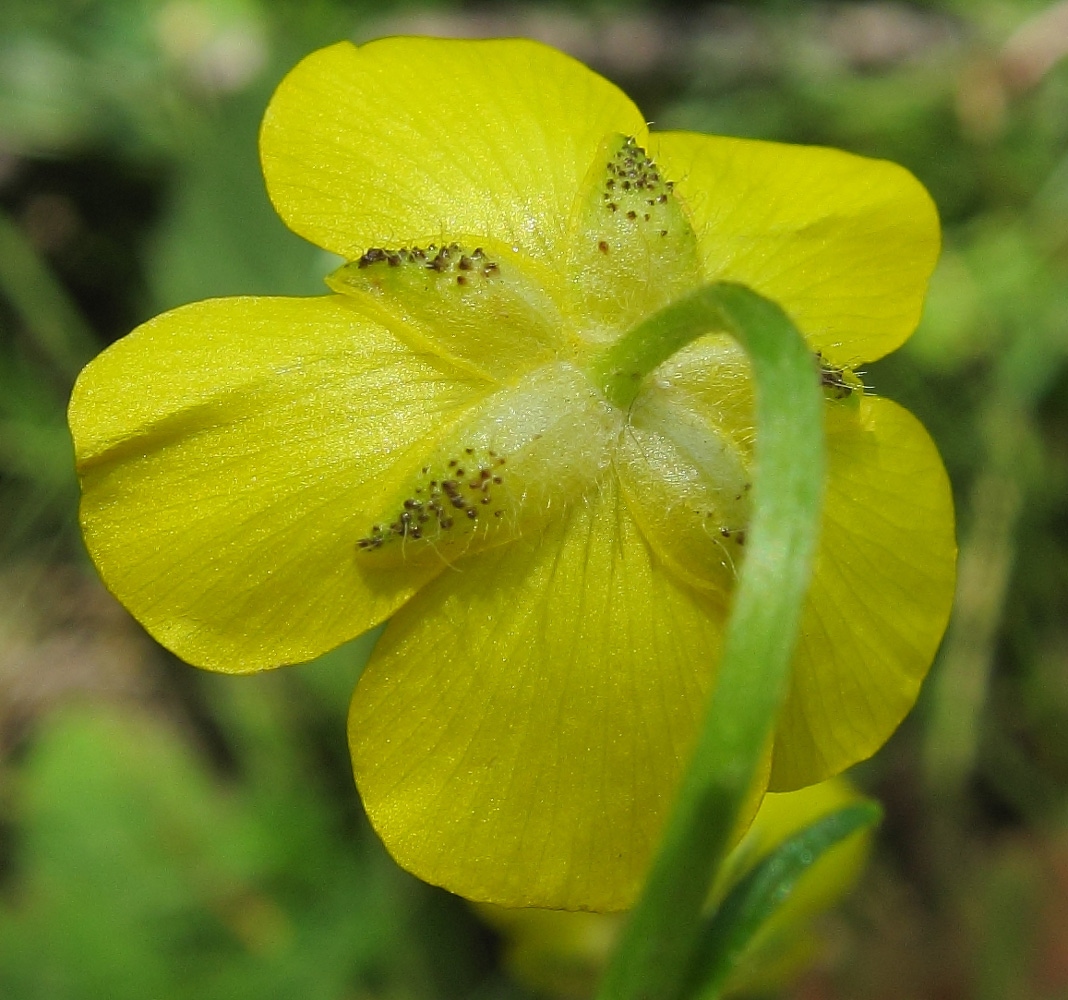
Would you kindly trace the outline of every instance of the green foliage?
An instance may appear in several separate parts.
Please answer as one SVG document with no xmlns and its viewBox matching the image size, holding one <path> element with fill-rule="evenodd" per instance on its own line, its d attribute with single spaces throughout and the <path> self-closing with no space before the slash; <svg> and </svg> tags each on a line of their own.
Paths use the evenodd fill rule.
<svg viewBox="0 0 1068 1000">
<path fill-rule="evenodd" d="M 474 920 L 458 901 L 438 897 L 394 866 L 352 807 L 321 775 L 305 725 L 318 724 L 325 705 L 334 706 L 331 736 L 342 744 L 343 720 L 337 719 L 335 689 L 349 684 L 370 643 L 360 641 L 304 671 L 295 683 L 279 677 L 264 685 L 210 685 L 227 726 L 241 734 L 239 756 L 222 771 L 189 732 L 143 709 L 97 705 L 68 706 L 49 715 L 20 766 L 11 806 L 20 819 L 9 892 L 0 908 L 0 995 L 41 1000 L 107 998 L 337 998 L 372 989 L 382 997 L 441 997 L 467 994 L 478 959 L 469 946 Z M 464 947 L 441 953 L 452 935 L 466 932 Z"/>
</svg>

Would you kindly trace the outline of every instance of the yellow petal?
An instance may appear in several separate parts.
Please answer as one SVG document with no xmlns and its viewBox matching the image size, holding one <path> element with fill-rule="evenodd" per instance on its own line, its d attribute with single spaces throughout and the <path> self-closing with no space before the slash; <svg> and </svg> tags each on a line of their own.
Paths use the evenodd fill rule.
<svg viewBox="0 0 1068 1000">
<path fill-rule="evenodd" d="M 835 365 L 850 366 L 879 358 L 904 343 L 918 322 L 928 279 L 938 256 L 940 238 L 936 209 L 924 188 L 907 170 L 890 162 L 864 158 L 837 150 L 683 133 L 652 133 L 649 149 L 688 207 L 697 233 L 705 280 L 735 280 L 780 303 L 812 345 Z"/>
<path fill-rule="evenodd" d="M 827 404 L 828 475 L 821 537 L 814 575 L 806 603 L 789 696 L 777 730 L 771 785 L 777 791 L 815 783 L 869 756 L 882 745 L 911 708 L 945 629 L 953 596 L 956 552 L 951 494 L 942 461 L 925 430 L 912 415 L 887 399 L 856 397 Z"/>
<path fill-rule="evenodd" d="M 621 91 L 574 60 L 546 46 L 520 39 L 476 41 L 389 37 L 358 47 L 342 42 L 307 56 L 281 83 L 267 110 L 261 133 L 261 156 L 270 197 L 287 225 L 310 240 L 353 261 L 370 247 L 398 248 L 414 240 L 492 236 L 546 262 L 566 253 L 566 229 L 575 195 L 606 133 L 643 136 L 646 128 L 640 113 Z"/>
<path fill-rule="evenodd" d="M 355 692 L 348 726 L 356 779 L 373 825 L 399 863 L 420 877 L 477 901 L 554 908 L 612 910 L 631 905 L 657 840 L 682 767 L 691 749 L 720 647 L 720 616 L 700 595 L 678 584 L 656 564 L 610 479 L 542 536 L 480 554 L 438 577 L 393 618 Z"/>
<path fill-rule="evenodd" d="M 85 369 L 75 387 L 69 413 L 83 489 L 81 520 L 87 546 L 108 587 L 159 641 L 193 664 L 239 673 L 312 658 L 382 621 L 440 568 L 440 564 L 364 573 L 356 549 L 369 509 L 392 484 L 393 467 L 409 446 L 433 435 L 489 388 L 411 350 L 355 311 L 341 295 L 309 299 L 217 299 L 189 305 L 157 317 L 111 347 Z"/>
</svg>

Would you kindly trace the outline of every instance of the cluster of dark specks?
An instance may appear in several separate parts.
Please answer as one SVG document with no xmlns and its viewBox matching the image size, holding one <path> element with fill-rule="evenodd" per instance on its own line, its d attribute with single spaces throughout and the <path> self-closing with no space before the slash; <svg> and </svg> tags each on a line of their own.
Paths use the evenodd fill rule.
<svg viewBox="0 0 1068 1000">
<path fill-rule="evenodd" d="M 738 547 L 742 547 L 746 544 L 747 530 L 743 527 L 733 527 L 720 525 L 717 532 L 724 540 L 733 541 Z M 707 522 L 713 522 L 709 526 L 710 530 L 721 515 L 714 509 L 697 509 L 694 513 L 705 518 Z M 744 495 L 751 491 L 752 483 L 746 480 L 741 487 L 741 491 L 735 495 L 734 500 L 741 501 Z"/>
<path fill-rule="evenodd" d="M 654 162 L 632 137 L 628 137 L 607 165 L 607 175 L 602 196 L 606 209 L 612 213 L 623 211 L 628 219 L 638 221 L 639 215 L 644 222 L 649 222 L 652 217 L 651 209 L 666 204 L 674 186 L 673 182 L 662 179 Z M 603 252 L 608 252 L 608 245 L 601 240 L 598 248 Z M 667 229 L 659 229 L 659 236 L 667 236 Z"/>
<path fill-rule="evenodd" d="M 399 539 L 419 540 L 443 535 L 468 522 L 476 522 L 483 516 L 504 517 L 504 509 L 492 509 L 495 488 L 503 483 L 502 472 L 507 460 L 491 449 L 480 456 L 472 446 L 464 449 L 464 457 L 449 459 L 442 472 L 437 472 L 429 465 L 422 468 L 420 477 L 412 495 L 403 500 L 398 517 L 389 525 L 375 524 L 367 535 L 356 542 L 360 550 L 377 550 L 388 542 Z"/>
<path fill-rule="evenodd" d="M 425 248 L 415 247 L 392 250 L 381 248 L 371 248 L 359 258 L 356 265 L 361 269 L 382 264 L 392 267 L 399 267 L 403 264 L 421 266 L 439 273 L 456 272 L 456 280 L 459 285 L 467 285 L 472 277 L 490 278 L 499 272 L 499 264 L 489 259 L 482 248 L 478 247 L 469 253 L 456 243 L 440 246 L 431 243 Z"/>
<path fill-rule="evenodd" d="M 855 387 L 846 378 L 845 373 L 846 369 L 832 365 L 824 360 L 821 353 L 817 351 L 816 358 L 820 368 L 820 381 L 826 396 L 835 399 L 845 399 L 852 395 Z"/>
<path fill-rule="evenodd" d="M 744 546 L 746 538 L 746 533 L 745 529 L 731 528 L 722 526 L 719 530 L 722 537 L 729 540 L 733 538 L 739 546 Z"/>
<path fill-rule="evenodd" d="M 723 526 L 718 527 L 718 533 L 724 540 L 732 540 L 739 546 L 744 546 L 746 539 L 746 530 L 742 528 Z M 719 516 L 716 511 L 708 510 L 703 512 L 706 520 L 714 522 Z M 702 511 L 695 511 L 696 514 L 700 515 Z"/>
</svg>

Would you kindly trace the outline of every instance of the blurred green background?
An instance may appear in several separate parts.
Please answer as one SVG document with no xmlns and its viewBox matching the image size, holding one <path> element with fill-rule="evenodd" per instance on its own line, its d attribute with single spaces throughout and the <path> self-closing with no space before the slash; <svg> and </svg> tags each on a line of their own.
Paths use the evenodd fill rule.
<svg viewBox="0 0 1068 1000">
<path fill-rule="evenodd" d="M 568 6 L 280 0 L 4 0 L 0 7 L 0 998 L 28 998 L 532 998 L 501 963 L 502 941 L 465 903 L 399 872 L 370 833 L 352 785 L 343 730 L 348 698 L 370 644 L 362 639 L 312 664 L 249 679 L 216 677 L 188 668 L 151 643 L 99 585 L 80 544 L 65 402 L 78 368 L 105 345 L 164 308 L 216 294 L 316 294 L 330 265 L 322 253 L 288 232 L 270 209 L 259 174 L 255 133 L 272 87 L 303 54 L 330 41 L 397 33 L 534 36 L 566 49 L 624 87 L 657 126 L 831 145 L 904 163 L 929 187 L 942 212 L 946 243 L 920 330 L 904 349 L 869 369 L 866 382 L 919 414 L 939 443 L 955 486 L 961 546 L 960 583 L 953 622 L 917 710 L 876 759 L 854 770 L 856 781 L 888 806 L 862 885 L 826 925 L 819 961 L 785 995 L 806 1000 L 1068 998 L 1068 131 L 1068 4 L 1017 0 L 720 4 L 581 3 Z"/>
</svg>

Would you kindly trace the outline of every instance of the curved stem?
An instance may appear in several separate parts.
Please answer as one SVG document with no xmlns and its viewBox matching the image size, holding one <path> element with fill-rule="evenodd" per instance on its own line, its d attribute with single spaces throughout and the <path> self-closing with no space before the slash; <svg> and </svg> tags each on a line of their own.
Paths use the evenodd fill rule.
<svg viewBox="0 0 1068 1000">
<path fill-rule="evenodd" d="M 600 986 L 599 1000 L 665 1000 L 676 996 L 698 939 L 699 917 L 714 875 L 729 848 L 738 815 L 768 748 L 785 693 L 818 533 L 823 485 L 822 399 L 815 362 L 804 341 L 780 307 L 742 286 L 719 282 L 698 290 L 635 327 L 599 359 L 594 369 L 609 400 L 625 406 L 632 399 L 643 376 L 689 341 L 710 330 L 727 330 L 744 346 L 751 360 L 756 386 L 756 472 L 746 556 L 736 587 L 716 683 L 694 754 L 683 780 L 642 895 L 630 917 Z"/>
<path fill-rule="evenodd" d="M 695 338 L 713 331 L 729 331 L 731 327 L 728 317 L 723 314 L 720 299 L 724 289 L 743 287 L 717 283 L 677 300 L 628 331 L 593 362 L 588 373 L 609 402 L 625 410 L 637 395 L 645 376 Z"/>
</svg>

